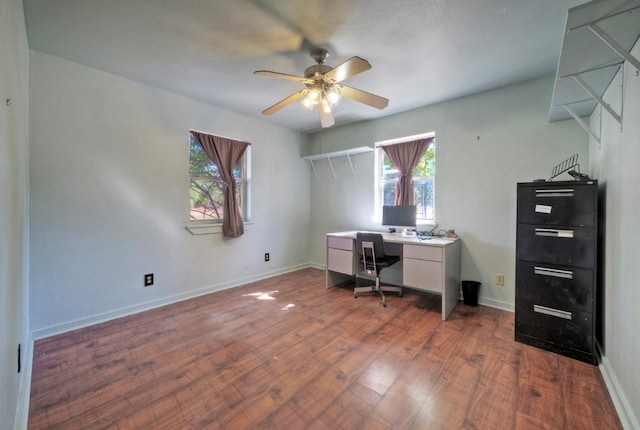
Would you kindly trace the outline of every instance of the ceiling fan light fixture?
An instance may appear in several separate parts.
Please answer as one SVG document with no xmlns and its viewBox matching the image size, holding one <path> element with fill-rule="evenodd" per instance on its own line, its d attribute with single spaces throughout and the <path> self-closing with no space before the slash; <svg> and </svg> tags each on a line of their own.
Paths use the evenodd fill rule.
<svg viewBox="0 0 640 430">
<path fill-rule="evenodd" d="M 306 108 L 311 109 L 317 105 L 322 105 L 323 111 L 327 113 L 331 112 L 331 107 L 337 104 L 341 98 L 340 91 L 340 87 L 337 85 L 329 85 L 322 83 L 324 84 L 316 84 L 307 91 L 306 95 L 302 101 L 302 103 Z"/>
<path fill-rule="evenodd" d="M 317 103 L 313 103 L 311 99 L 307 96 L 301 102 L 304 107 L 310 110 L 312 110 Z"/>
<path fill-rule="evenodd" d="M 306 95 L 302 101 L 303 106 L 309 109 L 313 109 L 313 107 L 319 104 L 323 97 L 322 89 L 316 86 L 312 87 L 308 90 Z"/>
<path fill-rule="evenodd" d="M 315 104 L 319 103 L 322 97 L 322 91 L 321 89 L 317 87 L 312 87 L 314 88 L 311 88 L 307 96 L 311 101 Z"/>
<path fill-rule="evenodd" d="M 327 90 L 326 97 L 331 104 L 334 105 L 338 103 L 341 97 L 339 88 L 337 85 L 333 85 L 328 91 Z"/>
</svg>

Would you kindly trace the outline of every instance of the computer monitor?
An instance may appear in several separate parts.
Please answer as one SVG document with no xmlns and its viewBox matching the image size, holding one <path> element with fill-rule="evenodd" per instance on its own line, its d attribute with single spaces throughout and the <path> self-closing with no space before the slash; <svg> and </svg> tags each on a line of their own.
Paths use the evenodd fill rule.
<svg viewBox="0 0 640 430">
<path fill-rule="evenodd" d="M 382 217 L 382 225 L 387 226 L 414 228 L 416 227 L 416 217 L 417 209 L 416 205 L 406 205 L 402 206 L 383 206 Z"/>
</svg>

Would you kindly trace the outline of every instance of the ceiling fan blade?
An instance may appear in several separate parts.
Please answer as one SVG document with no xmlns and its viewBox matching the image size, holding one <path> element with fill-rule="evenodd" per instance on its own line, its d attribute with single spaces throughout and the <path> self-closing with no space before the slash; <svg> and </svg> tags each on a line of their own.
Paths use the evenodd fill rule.
<svg viewBox="0 0 640 430">
<path fill-rule="evenodd" d="M 342 96 L 359 102 L 379 109 L 383 109 L 388 106 L 389 100 L 385 98 L 348 86 L 340 85 L 341 88 L 340 93 Z"/>
<path fill-rule="evenodd" d="M 326 128 L 331 127 L 335 123 L 333 114 L 331 110 L 327 112 L 325 112 L 322 106 L 318 104 L 318 109 L 320 116 L 321 127 Z"/>
<path fill-rule="evenodd" d="M 289 104 L 305 96 L 308 90 L 305 88 L 293 94 L 282 100 L 270 107 L 266 109 L 261 113 L 264 115 L 270 115 L 278 111 Z"/>
<path fill-rule="evenodd" d="M 325 76 L 337 82 L 340 82 L 350 77 L 371 69 L 371 65 L 368 61 L 356 56 L 353 57 L 337 66 L 325 74 Z"/>
<path fill-rule="evenodd" d="M 314 82 L 312 80 L 304 77 L 276 72 L 263 70 L 254 71 L 254 75 L 283 79 L 290 80 L 298 82 L 305 84 Z"/>
</svg>

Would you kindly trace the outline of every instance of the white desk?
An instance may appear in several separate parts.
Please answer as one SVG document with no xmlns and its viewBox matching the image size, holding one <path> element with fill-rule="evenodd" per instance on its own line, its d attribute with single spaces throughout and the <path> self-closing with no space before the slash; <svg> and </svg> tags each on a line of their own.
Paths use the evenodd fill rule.
<svg viewBox="0 0 640 430">
<path fill-rule="evenodd" d="M 442 295 L 442 320 L 445 320 L 457 304 L 460 298 L 459 288 L 460 280 L 460 240 L 448 238 L 434 238 L 423 240 L 413 237 L 406 237 L 399 233 L 382 233 L 385 244 L 386 253 L 401 255 L 401 259 L 395 272 L 401 274 L 397 279 L 399 285 L 418 290 Z M 327 233 L 326 288 L 332 287 L 343 283 L 353 278 L 360 269 L 359 257 L 355 247 L 355 242 L 357 231 Z M 381 271 L 381 282 L 385 281 L 384 272 L 389 270 L 392 274 L 390 279 L 393 283 L 393 271 L 394 265 Z"/>
</svg>

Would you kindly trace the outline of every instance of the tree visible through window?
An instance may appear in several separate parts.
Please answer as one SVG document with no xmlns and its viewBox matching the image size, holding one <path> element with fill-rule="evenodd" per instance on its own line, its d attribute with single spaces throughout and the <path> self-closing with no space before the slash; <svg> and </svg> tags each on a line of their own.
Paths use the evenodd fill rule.
<svg viewBox="0 0 640 430">
<path fill-rule="evenodd" d="M 224 217 L 223 208 L 224 196 L 223 192 L 225 185 L 220 176 L 217 167 L 209 160 L 201 146 L 196 143 L 194 139 L 190 134 L 190 160 L 189 164 L 190 176 L 190 201 L 189 220 L 194 221 L 205 221 L 221 223 Z M 246 152 L 239 164 L 234 170 L 233 174 L 237 182 L 236 187 L 236 194 L 242 216 L 246 221 L 246 207 L 245 203 L 247 190 L 246 175 L 246 161 L 247 155 Z"/>
<path fill-rule="evenodd" d="M 428 222 L 435 222 L 435 216 L 434 198 L 435 162 L 435 156 L 436 146 L 434 138 L 432 143 L 428 147 L 418 166 L 412 171 L 415 197 L 415 203 L 417 207 L 417 219 Z M 400 176 L 390 159 L 382 149 L 378 147 L 379 173 L 379 177 L 378 190 L 380 194 L 380 198 L 381 206 L 386 205 L 394 205 L 396 184 Z"/>
</svg>

